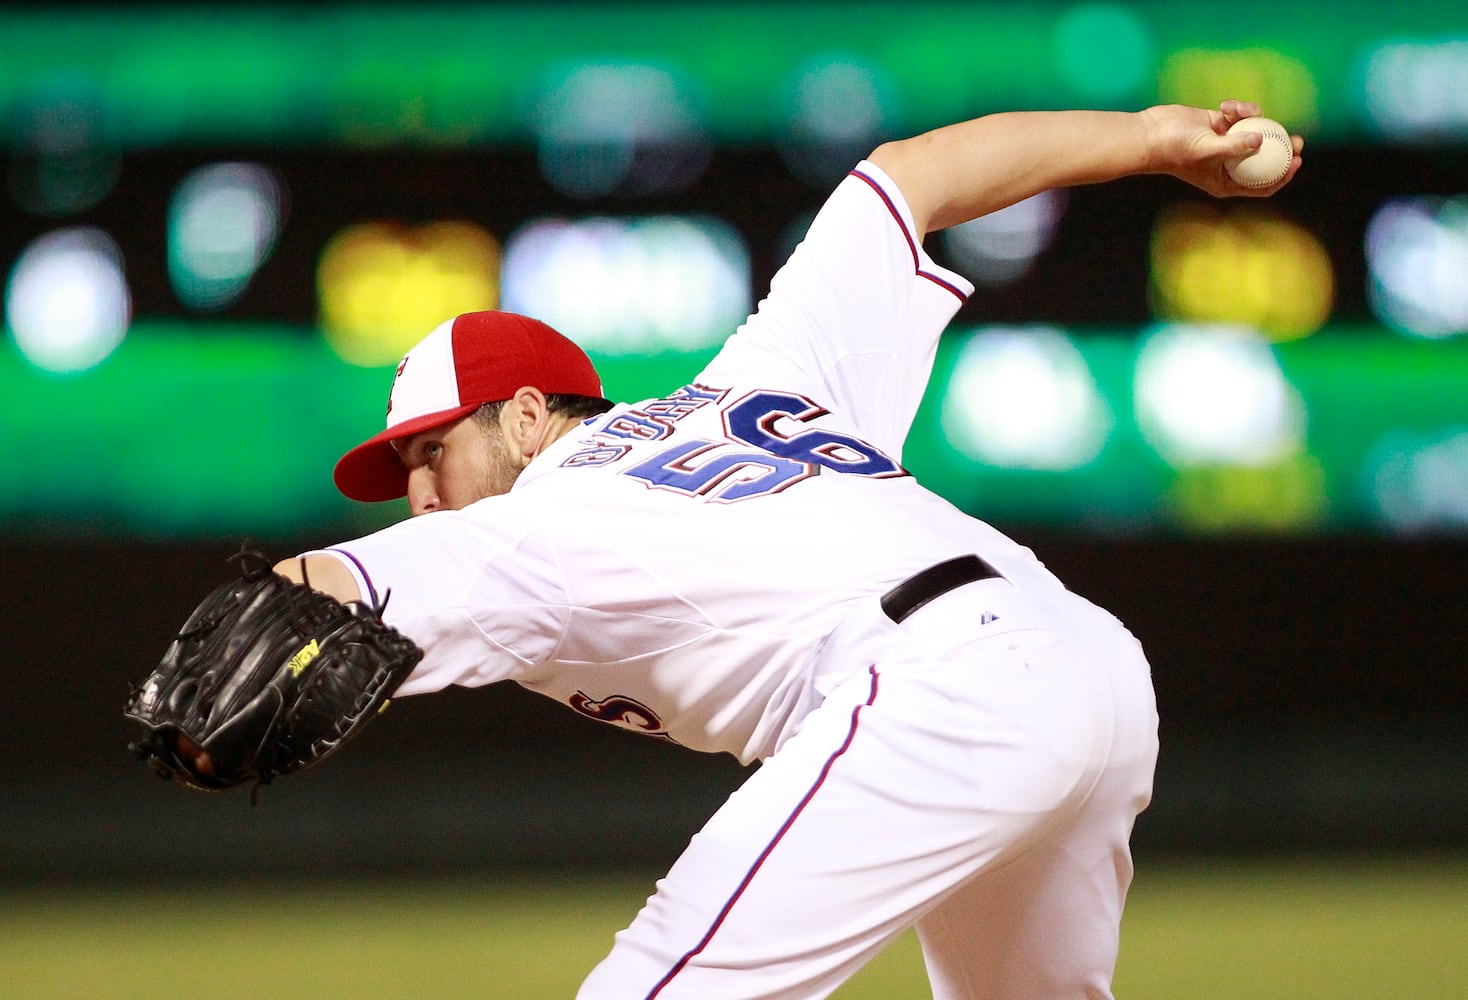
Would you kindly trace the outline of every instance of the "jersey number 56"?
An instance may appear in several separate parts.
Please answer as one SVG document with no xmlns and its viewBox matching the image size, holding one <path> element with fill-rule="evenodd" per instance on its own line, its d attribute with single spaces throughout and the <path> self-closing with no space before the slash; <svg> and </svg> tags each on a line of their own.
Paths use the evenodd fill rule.
<svg viewBox="0 0 1468 1000">
<path fill-rule="evenodd" d="M 898 464 L 875 447 L 851 435 L 813 427 L 781 431 L 775 425 L 783 418 L 803 426 L 829 412 L 804 397 L 793 393 L 755 391 L 723 409 L 723 422 L 730 441 L 696 439 L 677 443 L 624 472 L 653 486 L 726 504 L 778 492 L 824 470 L 876 478 L 907 475 Z"/>
</svg>

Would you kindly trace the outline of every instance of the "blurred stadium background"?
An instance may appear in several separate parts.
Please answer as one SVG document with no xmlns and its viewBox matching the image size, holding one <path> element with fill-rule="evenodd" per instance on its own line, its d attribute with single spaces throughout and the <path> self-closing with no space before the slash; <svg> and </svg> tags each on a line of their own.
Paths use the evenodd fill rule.
<svg viewBox="0 0 1468 1000">
<path fill-rule="evenodd" d="M 1159 177 L 1044 196 L 930 240 L 932 253 L 979 287 L 946 336 L 905 463 L 951 500 L 1021 537 L 1067 580 L 1127 619 L 1152 652 L 1164 728 L 1156 800 L 1135 832 L 1139 863 L 1172 873 L 1311 856 L 1341 862 L 1432 857 L 1438 907 L 1468 927 L 1468 723 L 1460 597 L 1468 553 L 1468 16 L 1457 2 L 1201 2 L 915 2 L 0 6 L 0 250 L 5 338 L 0 348 L 0 610 L 10 642 L 0 849 L 0 915 L 24 928 L 54 905 L 142 887 L 190 887 L 231 872 L 254 879 L 395 877 L 403 883 L 658 871 L 741 777 L 737 765 L 600 730 L 516 689 L 455 692 L 405 702 L 326 768 L 245 796 L 194 797 L 150 779 L 126 753 L 120 703 L 244 539 L 280 555 L 364 532 L 402 516 L 401 506 L 355 507 L 334 494 L 329 471 L 338 454 L 379 424 L 392 366 L 406 347 L 450 314 L 498 305 L 544 317 L 589 347 L 616 399 L 656 394 L 693 372 L 752 307 L 832 184 L 877 142 L 990 111 L 1252 99 L 1307 140 L 1305 174 L 1268 203 L 1213 202 Z M 1215 968 L 1186 996 L 1261 995 L 1226 991 Z M 1393 861 L 1361 890 L 1391 894 Z M 1166 963 L 1168 922 L 1159 918 L 1154 957 Z M 52 996 L 37 979 L 15 996 Z"/>
</svg>

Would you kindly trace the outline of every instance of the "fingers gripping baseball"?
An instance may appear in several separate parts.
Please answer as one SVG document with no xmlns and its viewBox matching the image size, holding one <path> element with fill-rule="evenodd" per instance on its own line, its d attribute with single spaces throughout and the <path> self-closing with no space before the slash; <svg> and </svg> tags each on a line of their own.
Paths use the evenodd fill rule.
<svg viewBox="0 0 1468 1000">
<path fill-rule="evenodd" d="M 1284 180 L 1297 156 L 1293 140 L 1279 123 L 1261 116 L 1253 116 L 1236 121 L 1229 129 L 1228 137 L 1248 140 L 1245 152 L 1225 160 L 1225 171 L 1231 179 L 1247 188 L 1256 189 L 1272 188 Z"/>
<path fill-rule="evenodd" d="M 1258 103 L 1231 100 L 1222 102 L 1217 110 L 1209 111 L 1174 105 L 1154 107 L 1143 113 L 1148 118 L 1151 141 L 1151 158 L 1157 172 L 1168 173 L 1216 197 L 1244 196 L 1261 197 L 1271 195 L 1289 183 L 1300 168 L 1303 139 L 1297 135 L 1288 135 L 1280 124 L 1262 116 Z"/>
</svg>

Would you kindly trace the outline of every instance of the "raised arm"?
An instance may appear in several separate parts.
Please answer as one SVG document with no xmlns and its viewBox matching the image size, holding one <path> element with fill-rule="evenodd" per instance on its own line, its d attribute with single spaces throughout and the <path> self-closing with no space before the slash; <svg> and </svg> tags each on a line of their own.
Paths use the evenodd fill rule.
<svg viewBox="0 0 1468 1000">
<path fill-rule="evenodd" d="M 1270 187 L 1250 188 L 1231 180 L 1224 168 L 1225 162 L 1257 150 L 1261 140 L 1256 132 L 1225 133 L 1236 120 L 1261 114 L 1257 104 L 1229 100 L 1214 111 L 1178 105 L 1157 106 L 1138 112 L 1059 111 L 999 113 L 944 127 L 907 139 L 885 143 L 869 158 L 890 175 L 906 197 L 918 228 L 924 235 L 993 212 L 1045 190 L 1108 181 L 1139 174 L 1169 174 L 1215 196 L 1269 196 L 1288 183 L 1299 169 L 1303 139 L 1291 136 L 1296 155 L 1284 179 Z"/>
</svg>

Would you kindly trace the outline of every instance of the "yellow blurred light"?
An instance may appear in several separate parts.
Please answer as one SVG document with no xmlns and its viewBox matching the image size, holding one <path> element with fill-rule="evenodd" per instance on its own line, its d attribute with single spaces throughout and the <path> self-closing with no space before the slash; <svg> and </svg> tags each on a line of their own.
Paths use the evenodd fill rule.
<svg viewBox="0 0 1468 1000">
<path fill-rule="evenodd" d="M 1161 101 L 1214 108 L 1224 99 L 1248 100 L 1260 103 L 1264 114 L 1282 123 L 1292 132 L 1305 133 L 1317 123 L 1319 115 L 1318 92 L 1315 80 L 1305 62 L 1275 48 L 1261 46 L 1243 49 L 1183 49 L 1166 56 L 1158 73 L 1158 90 Z"/>
<path fill-rule="evenodd" d="M 1225 465 L 1196 466 L 1180 470 L 1169 492 L 1173 516 L 1187 527 L 1209 533 L 1249 530 L 1287 533 L 1317 524 L 1327 514 L 1326 475 L 1317 457 L 1303 452 L 1271 465 L 1252 467 Z"/>
<path fill-rule="evenodd" d="M 392 223 L 363 223 L 342 231 L 326 246 L 318 266 L 317 281 L 322 328 L 328 343 L 346 362 L 364 366 L 393 364 L 436 325 L 459 313 L 497 307 L 499 298 L 500 244 L 493 235 L 468 222 L 446 221 L 411 228 Z"/>
<path fill-rule="evenodd" d="M 1179 205 L 1161 214 L 1153 234 L 1150 271 L 1154 310 L 1160 318 L 1197 323 L 1231 323 L 1247 325 L 1277 341 L 1299 339 L 1320 329 L 1329 317 L 1334 299 L 1334 274 L 1329 257 L 1320 241 L 1300 226 L 1264 210 L 1221 210 L 1208 205 Z"/>
</svg>

